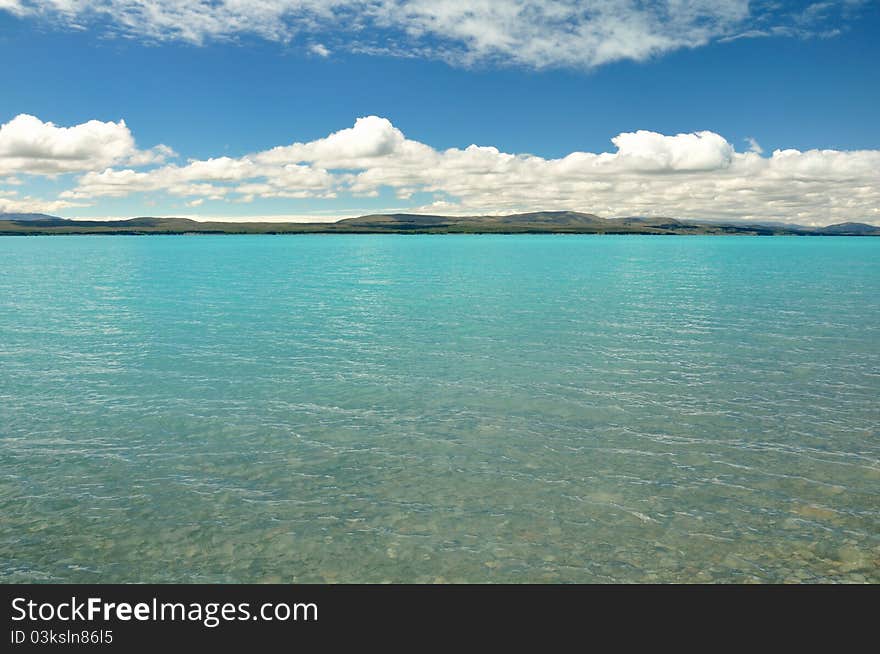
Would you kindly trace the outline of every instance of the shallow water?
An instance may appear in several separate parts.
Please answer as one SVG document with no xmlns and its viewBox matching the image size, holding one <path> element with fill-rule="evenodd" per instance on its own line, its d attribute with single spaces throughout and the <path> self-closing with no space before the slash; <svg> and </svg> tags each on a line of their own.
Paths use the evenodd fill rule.
<svg viewBox="0 0 880 654">
<path fill-rule="evenodd" d="M 880 581 L 880 239 L 783 237 L 495 236 L 311 236 L 0 237 L 0 580 L 8 582 L 423 582 Z"/>
</svg>

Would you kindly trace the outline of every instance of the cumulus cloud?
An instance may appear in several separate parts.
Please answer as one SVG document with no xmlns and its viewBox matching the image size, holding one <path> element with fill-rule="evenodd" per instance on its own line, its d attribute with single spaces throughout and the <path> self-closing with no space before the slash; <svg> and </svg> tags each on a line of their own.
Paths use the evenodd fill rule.
<svg viewBox="0 0 880 654">
<path fill-rule="evenodd" d="M 53 214 L 68 208 L 84 206 L 78 203 L 65 200 L 47 200 L 36 198 L 29 196 L 19 197 L 17 192 L 5 190 L 0 190 L 0 214 L 5 213 L 40 213 Z"/>
<path fill-rule="evenodd" d="M 310 162 L 319 162 L 328 167 L 342 168 L 348 166 L 357 166 L 359 161 L 372 159 L 393 153 L 406 143 L 405 137 L 388 119 L 376 116 L 358 117 L 353 127 L 340 130 L 324 138 L 307 143 L 297 143 L 287 146 L 280 146 L 257 155 L 256 160 L 266 164 Z"/>
<path fill-rule="evenodd" d="M 121 162 L 142 165 L 161 162 L 174 152 L 163 144 L 147 151 L 141 151 L 136 148 L 134 138 L 123 120 L 116 122 L 104 122 L 93 120 L 70 127 L 60 127 L 27 114 L 21 114 L 4 124 L 0 125 L 0 175 L 19 172 L 48 175 L 89 170 Z"/>
<path fill-rule="evenodd" d="M 725 168 L 731 164 L 734 151 L 732 146 L 721 136 L 709 131 L 687 134 L 679 134 L 671 137 L 648 131 L 641 130 L 634 133 L 622 133 L 611 140 L 618 149 L 614 159 L 635 170 L 648 171 L 706 171 Z"/>
<path fill-rule="evenodd" d="M 783 3 L 736 0 L 263 0 L 256 2 L 233 0 L 0 0 L 0 8 L 19 16 L 36 17 L 75 28 L 94 23 L 125 36 L 159 40 L 178 40 L 194 43 L 252 35 L 274 41 L 304 40 L 313 54 L 324 56 L 334 49 L 405 56 L 427 56 L 465 65 L 487 61 L 536 67 L 557 66 L 590 67 L 624 59 L 641 60 L 678 49 L 698 47 L 712 41 L 758 36 L 784 36 L 833 35 L 827 25 L 842 22 L 859 3 L 855 0 L 833 0 L 792 8 Z"/>
<path fill-rule="evenodd" d="M 820 224 L 850 220 L 880 222 L 880 151 L 776 150 L 768 157 L 754 150 L 739 153 L 723 136 L 710 131 L 671 135 L 647 131 L 622 133 L 610 139 L 616 150 L 598 153 L 576 151 L 557 159 L 504 152 L 495 147 L 474 145 L 440 150 L 408 138 L 386 118 L 370 116 L 357 119 L 354 125 L 311 142 L 297 142 L 237 158 L 221 157 L 153 167 L 147 170 L 108 167 L 81 175 L 76 186 L 60 194 L 60 201 L 91 202 L 100 197 L 121 197 L 136 193 L 162 193 L 185 198 L 192 205 L 203 199 L 245 203 L 267 198 L 312 198 L 316 209 L 327 208 L 323 201 L 341 196 L 372 197 L 389 190 L 411 210 L 469 214 L 499 213 L 544 209 L 575 209 L 607 216 L 648 215 L 700 219 L 755 219 Z M 431 199 L 413 207 L 414 195 Z"/>
</svg>

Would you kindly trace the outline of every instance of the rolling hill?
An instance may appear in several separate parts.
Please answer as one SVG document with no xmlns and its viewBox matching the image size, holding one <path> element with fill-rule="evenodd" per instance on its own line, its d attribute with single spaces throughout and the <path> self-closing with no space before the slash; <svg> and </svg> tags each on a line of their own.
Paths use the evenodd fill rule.
<svg viewBox="0 0 880 654">
<path fill-rule="evenodd" d="M 116 221 L 88 221 L 67 219 L 41 214 L 0 214 L 0 235 L 67 234 L 215 234 L 350 233 L 486 233 L 653 234 L 720 234 L 831 236 L 880 236 L 880 227 L 862 223 L 850 222 L 816 228 L 776 223 L 720 222 L 682 220 L 672 218 L 630 217 L 607 219 L 591 214 L 568 211 L 544 211 L 497 216 L 449 216 L 401 213 L 368 215 L 344 219 L 334 223 L 212 222 L 200 222 L 185 218 L 163 217 L 141 217 Z"/>
</svg>

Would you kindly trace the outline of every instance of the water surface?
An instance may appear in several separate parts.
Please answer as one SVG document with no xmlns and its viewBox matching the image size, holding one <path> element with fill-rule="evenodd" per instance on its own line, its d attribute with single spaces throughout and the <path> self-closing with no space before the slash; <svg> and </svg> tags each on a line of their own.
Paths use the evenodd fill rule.
<svg viewBox="0 0 880 654">
<path fill-rule="evenodd" d="M 561 236 L 305 236 L 0 237 L 0 580 L 8 582 L 421 582 L 880 581 L 880 238 Z"/>
</svg>

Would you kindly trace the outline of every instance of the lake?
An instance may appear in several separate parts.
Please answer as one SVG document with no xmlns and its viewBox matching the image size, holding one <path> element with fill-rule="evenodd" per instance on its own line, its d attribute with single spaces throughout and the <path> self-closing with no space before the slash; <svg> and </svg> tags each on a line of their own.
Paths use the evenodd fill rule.
<svg viewBox="0 0 880 654">
<path fill-rule="evenodd" d="M 8 582 L 880 582 L 880 238 L 794 237 L 467 235 L 308 235 L 296 236 L 0 237 L 0 580 Z"/>
</svg>

